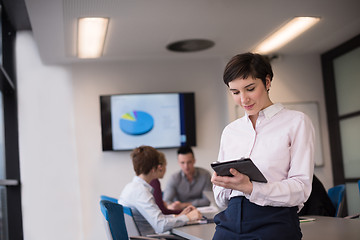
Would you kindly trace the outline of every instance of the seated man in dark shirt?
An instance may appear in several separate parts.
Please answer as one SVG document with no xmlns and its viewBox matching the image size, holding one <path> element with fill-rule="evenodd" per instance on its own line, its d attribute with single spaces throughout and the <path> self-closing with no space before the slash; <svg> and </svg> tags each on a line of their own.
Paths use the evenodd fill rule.
<svg viewBox="0 0 360 240">
<path fill-rule="evenodd" d="M 298 214 L 300 216 L 309 215 L 330 216 L 335 216 L 335 208 L 332 203 L 323 185 L 319 179 L 314 175 L 313 177 L 312 190 L 308 200 L 305 202 L 304 206 Z"/>
</svg>

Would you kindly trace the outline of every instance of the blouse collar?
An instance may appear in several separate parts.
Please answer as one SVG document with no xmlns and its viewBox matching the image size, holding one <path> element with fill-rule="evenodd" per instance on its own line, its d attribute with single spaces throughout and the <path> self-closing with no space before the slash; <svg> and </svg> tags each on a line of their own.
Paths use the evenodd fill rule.
<svg viewBox="0 0 360 240">
<path fill-rule="evenodd" d="M 266 119 L 270 119 L 284 108 L 284 106 L 280 103 L 277 103 L 273 104 L 264 109 L 259 112 L 259 116 L 260 118 L 265 117 Z M 248 120 L 250 120 L 249 117 L 249 116 L 245 111 L 245 115 Z"/>
</svg>

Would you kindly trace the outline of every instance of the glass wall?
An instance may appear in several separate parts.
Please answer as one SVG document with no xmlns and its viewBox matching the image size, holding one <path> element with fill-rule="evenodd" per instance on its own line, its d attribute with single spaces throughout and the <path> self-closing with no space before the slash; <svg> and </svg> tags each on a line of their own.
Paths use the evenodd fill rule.
<svg viewBox="0 0 360 240">
<path fill-rule="evenodd" d="M 2 186 L 0 186 L 0 239 L 4 240 L 8 240 L 8 231 L 7 210 L 7 205 L 6 198 L 7 200 L 6 191 L 6 187 Z M 3 108 L 4 110 L 3 101 L 3 96 L 1 91 L 0 94 L 0 181 L 6 179 L 6 168 L 4 141 L 4 123 Z"/>
<path fill-rule="evenodd" d="M 339 116 L 356 112 L 360 110 L 360 96 L 359 92 L 360 87 L 360 83 L 359 79 L 360 75 L 360 67 L 359 69 L 360 61 L 360 47 L 349 52 L 334 59 L 334 72 L 336 92 L 337 99 L 338 111 Z"/>
<path fill-rule="evenodd" d="M 357 184 L 348 182 L 351 179 L 360 179 L 360 149 L 358 145 L 360 141 L 360 93 L 359 95 L 360 87 L 360 47 L 353 50 L 334 59 L 334 71 L 336 91 L 338 110 L 338 114 L 340 118 L 339 124 L 340 128 L 340 136 L 343 162 L 345 182 L 346 182 L 346 194 L 348 213 L 350 215 L 357 213 L 359 209 L 359 195 L 357 189 Z"/>
<path fill-rule="evenodd" d="M 360 138 L 360 97 L 359 93 L 360 89 L 360 34 L 341 45 L 322 55 L 322 59 L 324 83 L 330 142 L 334 180 L 334 185 L 346 184 L 346 195 L 345 215 L 353 215 L 359 212 L 359 192 L 357 188 L 357 182 L 360 178 L 360 150 L 359 146 Z"/>
</svg>

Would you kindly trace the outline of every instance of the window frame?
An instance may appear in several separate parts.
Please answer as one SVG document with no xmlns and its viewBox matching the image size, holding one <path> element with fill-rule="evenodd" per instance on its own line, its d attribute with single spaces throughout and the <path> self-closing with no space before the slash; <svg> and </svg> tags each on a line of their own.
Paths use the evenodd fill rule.
<svg viewBox="0 0 360 240">
<path fill-rule="evenodd" d="M 6 179 L 14 180 L 18 184 L 13 184 L 6 186 L 7 208 L 7 212 L 8 237 L 12 240 L 23 240 L 22 210 L 21 207 L 21 188 L 19 158 L 18 130 L 17 99 L 15 68 L 15 42 L 16 32 L 12 26 L 7 15 L 6 11 L 1 1 L 2 49 L 2 64 L 0 67 L 0 89 L 3 93 L 4 115 L 4 127 L 5 149 Z"/>
<path fill-rule="evenodd" d="M 356 182 L 359 180 L 355 178 L 345 178 L 343 162 L 343 157 L 341 144 L 340 125 L 340 121 L 344 119 L 349 118 L 360 115 L 360 111 L 355 112 L 348 114 L 343 115 L 339 115 L 337 102 L 335 80 L 334 68 L 333 64 L 333 60 L 340 56 L 345 54 L 359 47 L 360 45 L 360 35 L 358 35 L 337 47 L 321 55 L 322 68 L 323 76 L 324 87 L 324 91 L 326 106 L 328 126 L 329 135 L 333 177 L 334 181 L 334 185 L 343 184 L 346 182 Z"/>
</svg>

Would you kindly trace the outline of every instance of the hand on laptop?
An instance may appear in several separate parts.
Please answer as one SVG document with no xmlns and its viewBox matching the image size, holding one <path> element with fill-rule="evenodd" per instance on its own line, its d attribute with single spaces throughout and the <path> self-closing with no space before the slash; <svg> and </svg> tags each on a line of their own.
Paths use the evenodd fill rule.
<svg viewBox="0 0 360 240">
<path fill-rule="evenodd" d="M 200 220 L 202 217 L 202 215 L 196 208 L 194 209 L 190 212 L 187 214 L 186 215 L 189 219 L 191 221 Z"/>
<path fill-rule="evenodd" d="M 190 205 L 191 206 L 187 206 L 180 214 L 187 214 L 191 212 L 192 210 L 196 209 L 194 206 Z"/>
<path fill-rule="evenodd" d="M 185 202 L 183 203 L 179 201 L 176 201 L 172 203 L 167 206 L 169 210 L 170 209 L 173 210 L 185 209 L 186 207 L 191 205 L 191 203 L 187 203 Z"/>
</svg>

